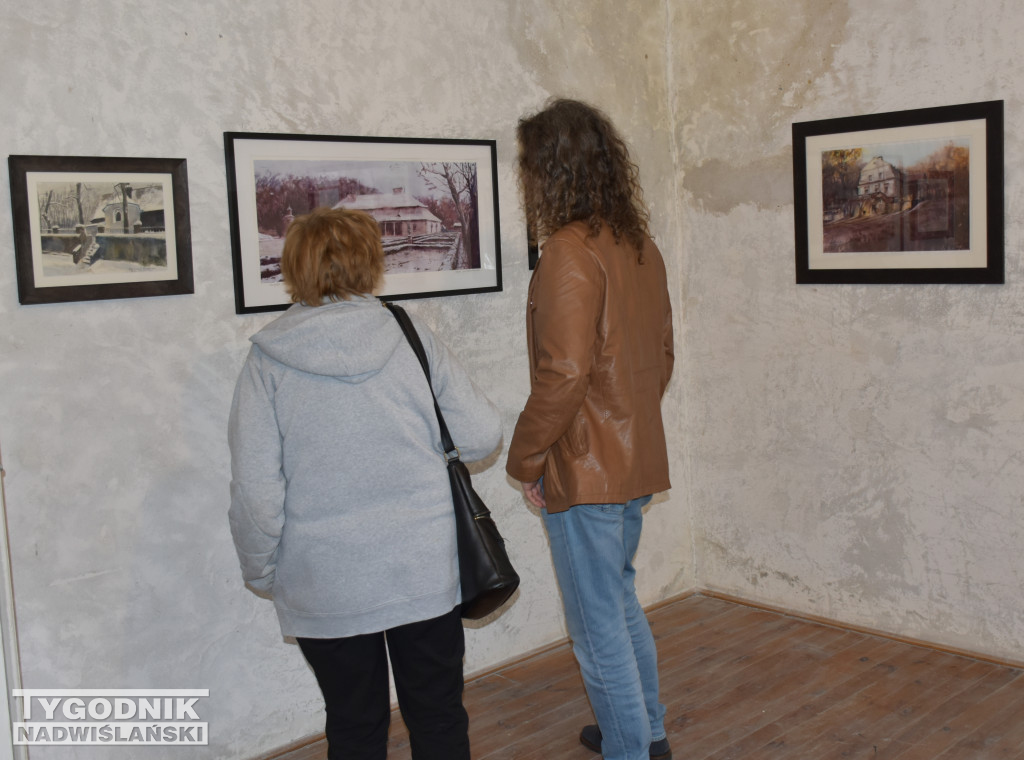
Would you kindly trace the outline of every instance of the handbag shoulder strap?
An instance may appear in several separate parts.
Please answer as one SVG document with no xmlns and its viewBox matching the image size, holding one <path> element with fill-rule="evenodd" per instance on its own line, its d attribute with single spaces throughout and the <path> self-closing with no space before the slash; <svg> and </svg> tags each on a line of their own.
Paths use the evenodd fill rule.
<svg viewBox="0 0 1024 760">
<path fill-rule="evenodd" d="M 446 458 L 450 461 L 459 457 L 458 451 L 452 440 L 432 387 L 429 365 L 425 350 L 417 332 L 408 315 L 403 308 L 395 304 L 387 302 L 382 302 L 396 320 L 419 361 L 426 377 L 432 395 L 434 406 L 440 429 L 442 445 L 444 449 Z"/>
</svg>

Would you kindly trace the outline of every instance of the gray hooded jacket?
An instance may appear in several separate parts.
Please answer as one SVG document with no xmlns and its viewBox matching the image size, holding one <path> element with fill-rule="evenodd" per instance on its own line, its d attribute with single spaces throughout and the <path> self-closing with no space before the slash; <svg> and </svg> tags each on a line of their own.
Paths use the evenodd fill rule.
<svg viewBox="0 0 1024 760">
<path fill-rule="evenodd" d="M 272 594 L 284 636 L 334 638 L 378 631 L 444 614 L 460 602 L 453 508 L 431 395 L 423 371 L 393 316 L 372 296 L 313 307 L 294 305 L 256 335 L 236 386 L 228 427 L 232 462 L 230 524 L 245 581 L 255 590 Z M 446 421 L 464 460 L 481 459 L 493 451 L 501 441 L 500 416 L 444 345 L 413 316 L 430 363 L 433 386 Z"/>
</svg>

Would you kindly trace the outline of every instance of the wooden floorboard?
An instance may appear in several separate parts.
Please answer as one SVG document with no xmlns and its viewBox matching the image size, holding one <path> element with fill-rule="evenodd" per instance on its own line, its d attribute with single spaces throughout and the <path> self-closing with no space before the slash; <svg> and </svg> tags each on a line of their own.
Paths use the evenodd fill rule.
<svg viewBox="0 0 1024 760">
<path fill-rule="evenodd" d="M 1024 760 L 1024 670 L 789 616 L 720 599 L 696 595 L 656 608 L 648 614 L 658 647 L 663 702 L 667 708 L 666 724 L 676 760 L 823 760 L 847 758 L 870 760 Z M 566 644 L 467 682 L 466 696 L 473 760 L 594 760 L 598 757 L 578 743 L 578 730 L 593 719 L 570 647 Z M 396 711 L 392 721 L 388 760 L 411 760 L 407 733 Z M 262 760 L 326 760 L 326 744 L 321 739 Z"/>
</svg>

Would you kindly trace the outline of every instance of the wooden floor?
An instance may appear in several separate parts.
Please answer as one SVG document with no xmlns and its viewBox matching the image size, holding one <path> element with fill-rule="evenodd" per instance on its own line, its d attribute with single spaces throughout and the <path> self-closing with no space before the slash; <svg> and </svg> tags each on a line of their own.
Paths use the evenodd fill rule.
<svg viewBox="0 0 1024 760">
<path fill-rule="evenodd" d="M 1024 671 L 812 622 L 704 596 L 692 596 L 651 611 L 649 618 L 658 644 L 662 699 L 667 708 L 666 724 L 675 760 L 866 758 L 872 760 L 976 760 L 1024 758 Z M 596 760 L 597 756 L 578 744 L 579 727 L 593 721 L 571 650 L 565 645 L 466 683 L 465 703 L 469 714 L 473 760 Z M 410 760 L 406 729 L 396 712 L 392 725 L 389 760 Z M 275 760 L 326 760 L 326 744 L 321 741 L 277 755 Z"/>
</svg>

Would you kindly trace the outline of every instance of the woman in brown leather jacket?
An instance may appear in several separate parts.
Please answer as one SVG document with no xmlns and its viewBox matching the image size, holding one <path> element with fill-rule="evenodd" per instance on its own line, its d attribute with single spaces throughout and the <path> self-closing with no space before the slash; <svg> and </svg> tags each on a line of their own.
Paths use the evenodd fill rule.
<svg viewBox="0 0 1024 760">
<path fill-rule="evenodd" d="M 531 392 L 518 421 L 509 450 L 506 472 L 521 482 L 527 499 L 542 511 L 574 649 L 598 724 L 584 727 L 580 741 L 609 760 L 669 760 L 671 753 L 664 727 L 664 706 L 659 703 L 656 652 L 648 624 L 636 595 L 632 560 L 639 542 L 643 509 L 653 494 L 670 488 L 667 455 L 660 403 L 674 365 L 672 318 L 663 259 L 648 233 L 647 214 L 635 167 L 624 143 L 606 116 L 586 103 L 560 99 L 518 124 L 519 176 L 529 229 L 546 241 L 530 284 L 527 320 Z"/>
</svg>

